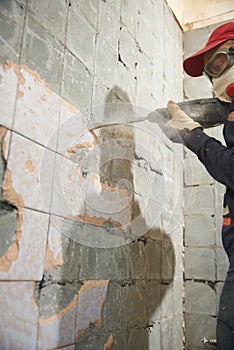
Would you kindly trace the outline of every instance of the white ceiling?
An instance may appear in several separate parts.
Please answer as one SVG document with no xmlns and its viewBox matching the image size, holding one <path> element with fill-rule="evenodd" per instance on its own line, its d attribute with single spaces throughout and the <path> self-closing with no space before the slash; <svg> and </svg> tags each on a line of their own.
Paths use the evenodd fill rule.
<svg viewBox="0 0 234 350">
<path fill-rule="evenodd" d="M 186 31 L 203 27 L 213 24 L 232 19 L 234 19 L 234 0 L 171 0 L 167 0 L 168 3 L 184 31 Z"/>
</svg>

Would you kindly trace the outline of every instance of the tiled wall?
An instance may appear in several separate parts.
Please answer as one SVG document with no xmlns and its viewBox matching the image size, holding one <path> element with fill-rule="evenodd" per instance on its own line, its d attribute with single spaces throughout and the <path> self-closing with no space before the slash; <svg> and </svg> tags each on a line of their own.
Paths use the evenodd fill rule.
<svg viewBox="0 0 234 350">
<path fill-rule="evenodd" d="M 106 349 L 183 349 L 182 299 L 183 295 L 183 270 L 182 265 L 183 225 L 182 198 L 183 176 L 182 165 L 183 151 L 181 145 L 173 144 L 165 137 L 155 122 L 139 122 L 129 126 L 124 124 L 89 130 L 95 121 L 105 123 L 115 120 L 125 122 L 134 118 L 146 116 L 153 109 L 164 106 L 168 99 L 182 100 L 182 33 L 165 1 L 52 1 L 48 3 L 29 0 L 2 2 L 0 6 L 1 45 L 0 115 L 1 155 L 0 170 L 2 191 L 0 215 L 2 239 L 0 266 L 1 313 L 0 332 L 1 347 L 5 349 Z"/>
</svg>

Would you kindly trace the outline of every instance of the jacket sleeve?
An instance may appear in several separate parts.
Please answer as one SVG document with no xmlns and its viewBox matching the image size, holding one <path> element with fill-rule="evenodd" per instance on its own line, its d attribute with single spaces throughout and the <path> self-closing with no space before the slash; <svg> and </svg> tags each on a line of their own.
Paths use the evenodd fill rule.
<svg viewBox="0 0 234 350">
<path fill-rule="evenodd" d="M 191 131 L 184 129 L 180 134 L 186 146 L 197 155 L 199 159 L 204 165 L 209 173 L 214 179 L 228 187 L 234 190 L 234 148 L 229 148 L 224 146 L 217 140 L 205 134 L 202 129 L 198 128 Z"/>
</svg>

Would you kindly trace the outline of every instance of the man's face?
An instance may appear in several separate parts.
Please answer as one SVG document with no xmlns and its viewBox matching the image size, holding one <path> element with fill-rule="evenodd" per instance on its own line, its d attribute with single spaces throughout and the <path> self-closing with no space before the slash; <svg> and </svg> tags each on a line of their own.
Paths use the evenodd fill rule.
<svg viewBox="0 0 234 350">
<path fill-rule="evenodd" d="M 220 46 L 216 47 L 209 51 L 204 54 L 203 58 L 204 62 L 204 66 L 205 66 L 215 53 L 219 50 L 223 48 L 228 48 L 233 45 L 234 45 L 234 40 L 227 40 L 227 41 L 221 44 Z"/>
<path fill-rule="evenodd" d="M 231 50 L 231 46 L 234 46 L 234 39 L 225 42 L 204 54 L 203 59 L 204 59 L 205 71 L 209 78 L 212 83 L 214 96 L 222 101 L 227 102 L 231 102 L 234 95 L 234 72 L 233 55 Z M 222 52 L 222 49 L 230 49 L 230 52 L 227 56 L 227 51 Z"/>
</svg>

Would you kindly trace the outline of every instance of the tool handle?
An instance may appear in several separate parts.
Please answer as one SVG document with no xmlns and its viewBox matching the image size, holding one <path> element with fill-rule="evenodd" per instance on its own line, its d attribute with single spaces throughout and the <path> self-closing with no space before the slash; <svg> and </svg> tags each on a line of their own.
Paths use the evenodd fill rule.
<svg viewBox="0 0 234 350">
<path fill-rule="evenodd" d="M 224 123 L 230 104 L 219 100 L 216 98 L 208 98 L 202 99 L 190 100 L 178 103 L 179 107 L 188 115 L 195 121 L 200 123 L 203 128 L 208 128 L 216 126 Z M 167 108 L 160 108 L 151 113 L 147 118 L 151 121 L 156 120 L 156 114 L 158 113 L 164 117 L 165 122 L 169 120 L 170 116 Z M 156 111 L 155 117 L 153 116 Z"/>
</svg>

